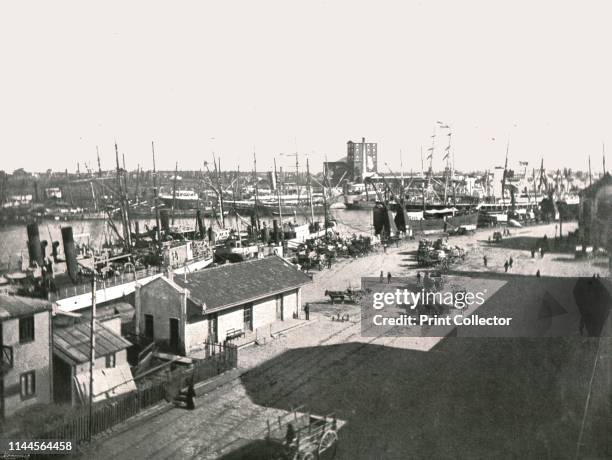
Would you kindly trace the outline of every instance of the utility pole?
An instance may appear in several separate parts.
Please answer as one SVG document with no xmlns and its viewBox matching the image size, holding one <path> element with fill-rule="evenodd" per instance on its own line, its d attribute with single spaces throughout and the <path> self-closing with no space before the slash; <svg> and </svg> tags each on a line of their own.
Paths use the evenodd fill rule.
<svg viewBox="0 0 612 460">
<path fill-rule="evenodd" d="M 96 310 L 96 271 L 95 256 L 94 261 L 92 280 L 92 308 L 90 322 L 90 364 L 89 387 L 89 433 L 88 433 L 90 442 L 91 441 L 93 428 L 93 410 L 94 388 L 94 380 L 93 375 L 95 364 L 95 332 Z"/>
</svg>

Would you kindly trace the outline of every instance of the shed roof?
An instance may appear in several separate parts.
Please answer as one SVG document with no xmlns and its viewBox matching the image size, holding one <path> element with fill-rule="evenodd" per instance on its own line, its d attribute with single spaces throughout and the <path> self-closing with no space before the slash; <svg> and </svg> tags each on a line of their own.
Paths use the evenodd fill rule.
<svg viewBox="0 0 612 460">
<path fill-rule="evenodd" d="M 54 329 L 53 334 L 53 341 L 54 353 L 63 360 L 73 364 L 79 364 L 89 361 L 90 357 L 90 346 L 91 328 L 89 322 L 81 322 L 72 326 Z M 95 336 L 95 354 L 96 358 L 120 351 L 127 348 L 132 345 L 129 341 L 113 332 L 96 321 Z"/>
<path fill-rule="evenodd" d="M 46 300 L 19 296 L 0 295 L 0 321 L 8 319 L 22 317 L 45 311 L 50 311 L 52 308 L 52 303 Z"/>
<path fill-rule="evenodd" d="M 292 264 L 277 256 L 276 256 L 233 264 L 227 264 L 186 275 L 186 280 L 182 277 L 175 277 L 174 282 L 181 287 L 189 290 L 191 299 L 201 304 L 205 304 L 207 311 L 213 311 L 255 301 L 268 296 L 294 289 L 311 282 L 311 279 Z"/>
</svg>

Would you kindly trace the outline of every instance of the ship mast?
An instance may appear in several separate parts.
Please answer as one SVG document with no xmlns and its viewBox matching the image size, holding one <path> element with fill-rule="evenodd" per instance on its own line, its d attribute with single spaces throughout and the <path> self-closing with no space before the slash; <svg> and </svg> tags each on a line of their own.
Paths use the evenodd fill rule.
<svg viewBox="0 0 612 460">
<path fill-rule="evenodd" d="M 222 228 L 225 228 L 224 203 L 223 198 L 223 190 L 221 184 L 221 173 L 220 156 L 217 163 L 213 153 L 213 159 L 215 166 L 218 194 L 219 199 Z"/>
<path fill-rule="evenodd" d="M 509 147 L 510 139 L 508 138 L 505 158 L 505 162 L 504 169 L 502 177 L 502 191 L 501 189 L 502 197 L 502 204 L 505 209 L 505 189 L 507 172 Z"/>
<path fill-rule="evenodd" d="M 121 179 L 122 172 L 119 163 L 118 147 L 115 141 L 116 164 L 117 176 L 117 186 L 119 197 L 121 215 L 124 241 L 126 246 L 126 251 L 129 253 L 132 247 L 130 222 L 127 208 L 129 205 L 127 198 L 127 194 L 122 183 L 125 184 Z"/>
<path fill-rule="evenodd" d="M 450 176 L 451 172 L 450 151 L 451 145 L 451 141 L 452 133 L 450 132 L 447 134 L 448 138 L 448 144 L 446 148 L 446 153 L 444 157 L 446 161 L 445 179 L 444 200 L 444 204 L 446 207 L 447 200 L 449 180 L 452 178 Z"/>
<path fill-rule="evenodd" d="M 311 223 L 314 223 L 314 212 L 312 198 L 312 194 L 311 181 L 309 169 L 309 161 L 307 157 L 306 161 L 307 181 L 307 190 L 309 203 L 311 218 Z"/>
<path fill-rule="evenodd" d="M 423 150 L 422 145 L 420 149 L 421 159 L 421 167 L 422 187 L 422 205 L 423 211 L 424 213 L 426 209 L 425 188 L 425 182 L 424 169 L 423 154 Z"/>
<path fill-rule="evenodd" d="M 175 222 L 175 218 L 176 196 L 176 189 L 178 177 L 178 162 L 176 162 L 175 165 L 175 173 L 173 182 L 172 201 L 172 224 L 173 226 Z"/>
<path fill-rule="evenodd" d="M 255 148 L 253 148 L 253 171 L 255 187 L 255 196 L 254 211 L 256 220 L 257 230 L 260 231 L 260 224 L 258 208 L 258 185 L 257 166 Z"/>
<path fill-rule="evenodd" d="M 328 183 L 327 169 L 325 166 L 327 163 L 327 155 L 325 155 L 325 159 L 324 168 L 323 187 L 324 213 L 324 225 L 325 239 L 326 243 L 328 240 L 327 225 L 328 221 L 328 217 L 327 196 L 326 187 Z"/>
<path fill-rule="evenodd" d="M 151 144 L 152 150 L 153 172 L 153 191 L 154 195 L 153 198 L 153 202 L 155 211 L 156 225 L 156 235 L 158 244 L 161 248 L 162 239 L 161 241 L 161 232 L 159 210 L 159 194 L 157 184 L 157 178 L 155 158 L 154 141 L 152 141 Z"/>
<path fill-rule="evenodd" d="M 281 240 L 285 239 L 284 238 L 283 220 L 282 213 L 281 199 L 279 181 L 279 177 L 277 176 L 277 172 L 276 161 L 274 157 L 274 178 L 275 186 L 277 193 L 278 206 L 279 212 L 280 228 L 281 236 Z"/>
</svg>

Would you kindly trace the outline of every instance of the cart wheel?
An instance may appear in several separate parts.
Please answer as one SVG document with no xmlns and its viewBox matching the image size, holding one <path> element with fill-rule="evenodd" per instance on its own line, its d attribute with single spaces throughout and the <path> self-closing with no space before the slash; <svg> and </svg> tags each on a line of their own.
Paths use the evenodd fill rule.
<svg viewBox="0 0 612 460">
<path fill-rule="evenodd" d="M 322 453 L 329 450 L 329 454 L 325 456 L 330 459 L 334 457 L 336 452 L 337 446 L 338 437 L 336 431 L 330 430 L 323 434 L 319 443 L 318 454 L 320 458 Z"/>
</svg>

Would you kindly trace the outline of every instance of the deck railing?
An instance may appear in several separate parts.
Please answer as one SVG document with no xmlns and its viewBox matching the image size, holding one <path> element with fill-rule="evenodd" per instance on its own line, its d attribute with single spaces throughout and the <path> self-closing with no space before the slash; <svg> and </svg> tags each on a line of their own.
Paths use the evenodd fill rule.
<svg viewBox="0 0 612 460">
<path fill-rule="evenodd" d="M 109 288 L 162 273 L 161 269 L 157 267 L 150 267 L 134 272 L 130 272 L 118 274 L 106 279 L 101 279 L 97 281 L 97 290 Z M 91 293 L 91 282 L 85 282 L 80 284 L 59 288 L 55 293 L 50 293 L 49 298 L 50 301 L 56 301 L 75 296 Z"/>
</svg>

